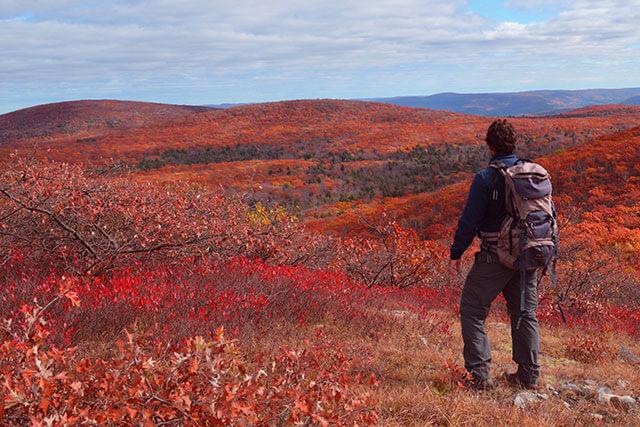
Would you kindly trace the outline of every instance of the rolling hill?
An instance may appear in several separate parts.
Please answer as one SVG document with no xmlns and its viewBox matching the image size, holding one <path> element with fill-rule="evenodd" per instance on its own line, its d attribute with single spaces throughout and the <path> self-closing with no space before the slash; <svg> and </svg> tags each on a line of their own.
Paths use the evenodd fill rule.
<svg viewBox="0 0 640 427">
<path fill-rule="evenodd" d="M 334 100 L 308 100 L 249 105 L 220 110 L 204 110 L 200 107 L 187 107 L 140 103 L 68 103 L 37 107 L 0 116 L 0 129 L 5 148 L 30 149 L 33 141 L 45 140 L 41 147 L 46 148 L 48 157 L 81 162 L 105 162 L 111 160 L 136 161 L 157 157 L 170 150 L 202 150 L 225 147 L 234 149 L 255 147 L 285 150 L 281 154 L 257 153 L 256 157 L 317 158 L 329 155 L 353 157 L 363 160 L 374 160 L 383 155 L 420 146 L 447 145 L 481 145 L 486 128 L 493 118 L 424 109 L 417 109 L 377 103 Z M 607 106 L 581 110 L 576 118 L 569 113 L 547 117 L 530 117 L 513 119 L 532 149 L 550 146 L 561 147 L 569 140 L 573 143 L 632 126 L 640 120 L 640 108 Z M 82 139 L 87 135 L 94 135 L 88 140 Z"/>
<path fill-rule="evenodd" d="M 366 102 L 330 100 L 305 100 L 240 106 L 228 109 L 206 110 L 199 108 L 132 103 L 116 104 L 97 102 L 93 109 L 85 102 L 59 104 L 60 113 L 52 113 L 53 105 L 0 116 L 0 126 L 10 132 L 2 134 L 5 141 L 0 153 L 21 152 L 32 154 L 34 142 L 38 142 L 37 155 L 55 160 L 83 163 L 101 168 L 114 164 L 131 172 L 132 179 L 167 183 L 187 181 L 232 193 L 239 192 L 250 194 L 252 200 L 270 204 L 277 203 L 301 210 L 342 202 L 369 201 L 377 197 L 401 197 L 433 191 L 458 181 L 483 164 L 486 154 L 483 137 L 492 118 Z M 588 141 L 599 136 L 636 126 L 640 121 L 640 108 L 631 106 L 597 106 L 547 117 L 529 117 L 512 119 L 521 135 L 521 156 L 537 157 Z M 33 138 L 11 136 L 17 134 L 26 135 L 29 128 L 25 123 L 37 123 Z M 48 121 L 38 122 L 43 110 L 48 112 Z M 109 122 L 120 116 L 119 122 Z"/>
<path fill-rule="evenodd" d="M 430 108 L 450 111 L 467 114 L 475 114 L 489 116 L 513 116 L 539 114 L 547 113 L 559 110 L 568 110 L 593 105 L 627 103 L 630 98 L 640 96 L 640 88 L 627 88 L 625 89 L 554 90 L 546 90 L 504 93 L 443 93 L 427 96 L 410 96 L 369 99 L 373 101 L 411 107 Z"/>
<path fill-rule="evenodd" d="M 640 96 L 635 96 L 630 98 L 629 98 L 624 101 L 623 104 L 630 105 L 640 105 Z"/>
<path fill-rule="evenodd" d="M 567 149 L 543 157 L 538 160 L 551 173 L 554 184 L 554 196 L 557 200 L 560 214 L 570 216 L 574 210 L 580 212 L 580 216 L 605 224 L 612 229 L 617 227 L 625 232 L 636 233 L 637 239 L 640 228 L 636 211 L 640 203 L 640 126 L 623 131 L 611 133 Z M 467 179 L 434 191 L 400 197 L 379 198 L 367 203 L 358 201 L 327 206 L 309 213 L 309 225 L 316 230 L 329 230 L 342 234 L 364 231 L 359 218 L 372 220 L 386 211 L 402 223 L 417 229 L 426 238 L 449 238 L 464 204 L 470 179 L 468 174 Z M 625 212 L 629 215 L 625 220 L 621 218 Z"/>
<path fill-rule="evenodd" d="M 170 122 L 209 109 L 204 107 L 170 105 L 141 102 L 109 100 L 88 100 L 86 101 L 73 101 L 41 105 L 5 114 L 0 116 L 0 144 L 14 143 L 18 141 L 26 141 L 31 142 L 48 141 L 66 137 L 83 138 L 89 138 L 111 132 L 145 126 L 155 126 Z"/>
</svg>

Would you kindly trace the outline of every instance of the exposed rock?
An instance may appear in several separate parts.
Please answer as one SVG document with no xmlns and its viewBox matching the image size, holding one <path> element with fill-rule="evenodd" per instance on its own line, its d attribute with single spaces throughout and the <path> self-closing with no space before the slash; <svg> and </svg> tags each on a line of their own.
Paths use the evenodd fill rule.
<svg viewBox="0 0 640 427">
<path fill-rule="evenodd" d="M 422 344 L 426 347 L 428 347 L 429 343 L 426 337 L 422 335 L 419 335 L 419 338 Z"/>
<path fill-rule="evenodd" d="M 597 396 L 600 389 L 597 384 L 598 383 L 593 382 L 592 383 L 583 385 L 581 389 L 582 396 L 588 399 L 595 399 Z"/>
<path fill-rule="evenodd" d="M 604 420 L 604 416 L 601 414 L 597 413 L 593 413 L 591 414 L 590 414 L 593 419 L 598 421 L 602 421 Z"/>
<path fill-rule="evenodd" d="M 561 384 L 555 387 L 551 386 L 547 386 L 547 390 L 553 394 L 561 397 L 566 407 L 569 408 L 571 404 L 575 403 L 581 400 L 592 400 L 602 404 L 611 405 L 620 410 L 628 411 L 637 407 L 638 403 L 634 397 L 627 395 L 623 396 L 615 394 L 610 388 L 603 386 L 599 386 L 598 383 L 592 380 L 586 380 L 580 385 L 570 382 Z M 624 380 L 618 380 L 617 384 L 622 388 L 628 387 L 629 383 Z M 539 400 L 544 398 L 538 393 L 535 397 Z M 597 416 L 598 414 L 590 414 L 596 419 L 601 420 Z"/>
<path fill-rule="evenodd" d="M 606 387 L 601 387 L 598 389 L 597 396 L 597 401 L 604 404 L 605 402 L 606 404 L 610 403 L 612 397 L 616 396 L 612 394 L 611 390 Z"/>
<path fill-rule="evenodd" d="M 599 387 L 597 391 L 599 395 L 600 393 L 607 394 L 611 394 L 612 392 L 610 388 L 602 386 L 604 387 Z"/>
<path fill-rule="evenodd" d="M 559 391 L 552 385 L 551 384 L 547 384 L 546 386 L 546 390 L 553 396 L 557 396 L 559 395 Z"/>
<path fill-rule="evenodd" d="M 527 391 L 522 391 L 515 395 L 513 400 L 514 406 L 518 407 L 518 408 L 522 409 L 532 403 L 538 402 L 543 400 L 547 400 L 549 397 L 546 393 L 542 393 Z"/>
<path fill-rule="evenodd" d="M 573 383 L 563 383 L 565 384 L 561 384 L 559 388 L 561 392 L 568 391 L 572 391 L 576 393 L 580 393 L 581 392 L 581 388 L 575 384 Z"/>
<path fill-rule="evenodd" d="M 582 388 L 573 383 L 566 383 L 559 386 L 558 393 L 567 398 L 575 400 L 582 396 L 584 392 Z"/>
<path fill-rule="evenodd" d="M 604 387 L 599 387 L 597 395 L 597 401 L 604 404 L 610 404 L 615 407 L 621 410 L 629 410 L 636 406 L 637 402 L 633 397 L 629 396 L 620 396 L 612 393 L 611 389 Z"/>
<path fill-rule="evenodd" d="M 515 406 L 521 409 L 525 408 L 528 404 L 537 402 L 539 400 L 535 393 L 533 393 L 528 391 L 524 391 L 517 394 L 514 398 L 513 402 Z"/>
<path fill-rule="evenodd" d="M 624 346 L 621 346 L 619 350 L 618 355 L 621 359 L 631 364 L 638 365 L 640 365 L 640 356 L 634 354 L 631 350 Z"/>
</svg>

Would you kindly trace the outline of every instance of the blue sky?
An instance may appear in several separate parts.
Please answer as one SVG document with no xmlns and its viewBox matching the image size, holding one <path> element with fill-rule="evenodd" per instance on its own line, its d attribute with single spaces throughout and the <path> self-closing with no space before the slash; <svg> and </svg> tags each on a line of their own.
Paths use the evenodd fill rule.
<svg viewBox="0 0 640 427">
<path fill-rule="evenodd" d="M 533 2 L 533 4 L 527 5 L 523 2 L 519 5 L 500 0 L 472 0 L 468 2 L 468 9 L 490 20 L 516 22 L 527 24 L 538 22 L 543 22 L 553 17 L 562 11 L 566 5 L 561 2 Z"/>
<path fill-rule="evenodd" d="M 640 86 L 640 0 L 453 0 L 445 1 L 423 0 L 94 0 L 0 0 L 0 113 L 37 104 L 76 99 L 124 99 L 191 104 L 207 104 L 309 98 L 361 98 L 408 95 L 425 95 L 445 91 L 474 92 Z"/>
</svg>

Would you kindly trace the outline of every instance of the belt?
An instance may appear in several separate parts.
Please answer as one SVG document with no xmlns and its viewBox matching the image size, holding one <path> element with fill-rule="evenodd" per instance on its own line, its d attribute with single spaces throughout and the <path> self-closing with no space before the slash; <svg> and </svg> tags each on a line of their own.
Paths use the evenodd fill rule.
<svg viewBox="0 0 640 427">
<path fill-rule="evenodd" d="M 498 240 L 499 232 L 486 232 L 482 231 L 480 232 L 481 244 L 481 248 L 486 249 L 492 249 L 496 247 L 498 243 Z"/>
<path fill-rule="evenodd" d="M 478 263 L 487 264 L 491 264 L 498 261 L 498 259 L 497 255 L 493 252 L 485 250 L 481 250 L 481 251 L 475 253 L 475 262 Z"/>
</svg>

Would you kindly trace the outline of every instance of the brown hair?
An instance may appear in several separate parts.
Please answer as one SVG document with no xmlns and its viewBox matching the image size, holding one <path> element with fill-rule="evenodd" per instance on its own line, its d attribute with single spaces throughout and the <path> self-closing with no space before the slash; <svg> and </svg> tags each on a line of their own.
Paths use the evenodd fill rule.
<svg viewBox="0 0 640 427">
<path fill-rule="evenodd" d="M 493 151 L 501 153 L 514 153 L 517 138 L 515 130 L 511 124 L 505 119 L 500 119 L 493 122 L 489 127 L 485 139 L 488 145 Z"/>
</svg>

